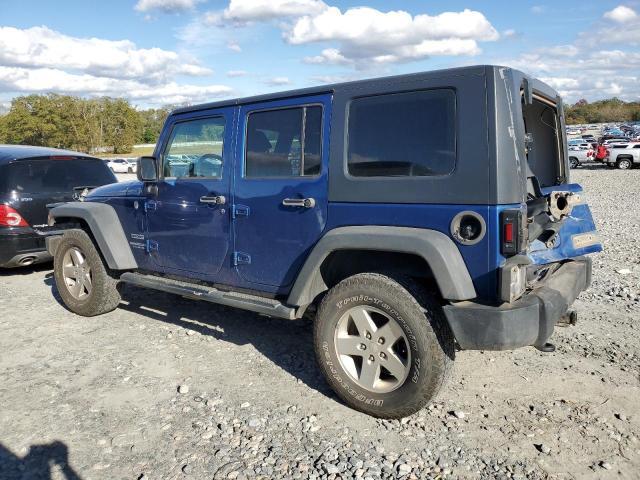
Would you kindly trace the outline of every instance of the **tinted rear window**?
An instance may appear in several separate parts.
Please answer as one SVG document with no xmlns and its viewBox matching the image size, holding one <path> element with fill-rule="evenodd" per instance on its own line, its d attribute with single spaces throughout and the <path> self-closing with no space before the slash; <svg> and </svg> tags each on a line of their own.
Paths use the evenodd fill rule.
<svg viewBox="0 0 640 480">
<path fill-rule="evenodd" d="M 389 94 L 356 99 L 351 102 L 349 113 L 348 138 L 348 170 L 351 175 L 361 177 L 402 176 L 421 176 L 444 175 L 451 173 L 455 166 L 456 152 L 455 103 L 455 91 L 447 89 Z"/>
<path fill-rule="evenodd" d="M 55 160 L 49 159 L 18 160 L 4 166 L 0 175 L 0 190 L 6 192 L 15 190 L 26 193 L 39 193 L 70 192 L 74 187 L 87 186 L 94 187 L 117 182 L 116 178 L 110 170 L 100 159 Z"/>
</svg>

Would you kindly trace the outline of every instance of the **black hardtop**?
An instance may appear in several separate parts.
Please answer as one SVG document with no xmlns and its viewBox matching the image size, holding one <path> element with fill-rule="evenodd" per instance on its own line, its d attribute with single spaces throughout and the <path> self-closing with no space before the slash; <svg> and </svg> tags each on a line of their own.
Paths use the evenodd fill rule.
<svg viewBox="0 0 640 480">
<path fill-rule="evenodd" d="M 56 156 L 70 156 L 88 158 L 96 158 L 83 153 L 68 150 L 46 147 L 22 145 L 0 145 L 0 165 L 18 160 Z"/>
<path fill-rule="evenodd" d="M 492 65 L 478 65 L 421 72 L 399 75 L 382 77 L 332 84 L 246 97 L 242 97 L 183 107 L 173 110 L 172 115 L 216 108 L 226 107 L 281 99 L 292 98 L 343 91 L 352 91 L 362 89 L 368 90 L 373 86 L 386 86 L 393 84 L 401 87 L 403 83 L 414 83 L 421 80 L 433 80 L 439 77 L 461 75 L 459 76 L 485 75 L 490 71 L 502 69 L 507 69 L 517 74 L 516 76 L 522 78 L 530 78 L 524 73 L 507 67 Z M 534 87 L 552 99 L 559 95 L 549 86 L 540 81 L 531 78 Z"/>
</svg>

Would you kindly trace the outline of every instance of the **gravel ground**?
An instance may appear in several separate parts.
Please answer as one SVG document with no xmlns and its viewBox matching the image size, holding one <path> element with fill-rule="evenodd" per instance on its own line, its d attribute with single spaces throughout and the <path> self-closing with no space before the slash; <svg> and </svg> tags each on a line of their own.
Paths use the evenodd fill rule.
<svg viewBox="0 0 640 480">
<path fill-rule="evenodd" d="M 584 184 L 607 250 L 595 259 L 593 287 L 575 302 L 581 319 L 576 327 L 557 329 L 553 339 L 559 349 L 548 355 L 531 348 L 508 352 L 460 352 L 452 381 L 432 406 L 402 421 L 377 420 L 347 408 L 332 394 L 315 368 L 309 321 L 290 322 L 126 286 L 121 309 L 97 318 L 80 318 L 62 308 L 48 266 L 0 272 L 0 478 L 134 479 L 379 478 L 639 478 L 640 466 L 640 209 L 640 170 L 625 172 L 594 168 L 575 171 L 573 179 Z"/>
</svg>

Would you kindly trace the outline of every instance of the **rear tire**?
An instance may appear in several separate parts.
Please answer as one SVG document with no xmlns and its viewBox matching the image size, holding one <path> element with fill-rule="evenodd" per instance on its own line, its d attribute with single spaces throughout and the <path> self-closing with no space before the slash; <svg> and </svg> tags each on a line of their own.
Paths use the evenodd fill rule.
<svg viewBox="0 0 640 480">
<path fill-rule="evenodd" d="M 84 230 L 74 229 L 65 232 L 56 250 L 54 261 L 54 277 L 57 289 L 64 303 L 68 309 L 77 314 L 84 316 L 94 316 L 109 312 L 115 309 L 119 304 L 121 297 L 116 287 L 118 280 L 112 276 L 90 237 Z"/>
<path fill-rule="evenodd" d="M 570 157 L 569 161 L 570 165 L 570 167 L 574 169 L 579 167 L 580 165 L 580 163 L 578 159 L 574 157 Z"/>
<path fill-rule="evenodd" d="M 132 174 L 133 172 L 133 171 L 132 167 L 128 167 L 127 173 Z"/>
<path fill-rule="evenodd" d="M 401 418 L 417 412 L 436 396 L 450 374 L 455 356 L 454 340 L 440 306 L 419 284 L 409 278 L 392 278 L 382 274 L 364 273 L 349 277 L 330 290 L 320 305 L 314 326 L 314 343 L 318 364 L 327 381 L 339 397 L 351 407 L 373 416 L 383 418 Z"/>
</svg>

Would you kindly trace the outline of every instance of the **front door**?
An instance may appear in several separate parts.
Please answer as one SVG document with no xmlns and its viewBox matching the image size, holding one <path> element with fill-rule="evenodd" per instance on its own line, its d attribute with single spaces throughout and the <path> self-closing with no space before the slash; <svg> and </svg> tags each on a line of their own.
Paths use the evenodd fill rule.
<svg viewBox="0 0 640 480">
<path fill-rule="evenodd" d="M 267 286 L 275 292 L 291 285 L 307 254 L 319 239 L 325 227 L 327 215 L 328 138 L 331 95 L 323 95 L 247 105 L 239 109 L 239 132 L 233 208 L 235 239 L 233 262 L 242 281 L 249 287 Z"/>
<path fill-rule="evenodd" d="M 166 138 L 158 160 L 160 164 L 160 176 L 155 194 L 149 195 L 145 204 L 148 220 L 147 249 L 154 259 L 158 269 L 168 273 L 190 275 L 214 282 L 229 252 L 230 236 L 229 232 L 230 224 L 229 203 L 232 166 L 231 140 L 233 131 L 233 107 L 187 114 L 176 116 L 167 127 L 170 131 Z"/>
</svg>

